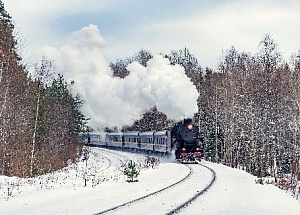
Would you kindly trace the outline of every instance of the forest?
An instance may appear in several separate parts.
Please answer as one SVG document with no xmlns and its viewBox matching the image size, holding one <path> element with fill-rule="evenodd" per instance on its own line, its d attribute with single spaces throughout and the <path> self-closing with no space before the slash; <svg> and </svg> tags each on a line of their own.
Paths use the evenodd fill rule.
<svg viewBox="0 0 300 215">
<path fill-rule="evenodd" d="M 240 168 L 258 177 L 272 176 L 276 178 L 277 184 L 281 188 L 294 190 L 300 179 L 299 153 L 300 139 L 299 131 L 300 123 L 300 50 L 294 53 L 288 61 L 284 59 L 278 49 L 278 44 L 269 34 L 263 35 L 256 53 L 239 52 L 236 48 L 232 47 L 222 53 L 216 68 L 204 68 L 199 65 L 196 57 L 186 48 L 161 55 L 168 59 L 171 65 L 179 64 L 184 67 L 186 74 L 199 91 L 198 110 L 193 119 L 199 126 L 202 141 L 205 146 L 205 159 L 224 164 L 234 168 Z M 54 63 L 45 57 L 36 66 L 34 74 L 30 75 L 18 54 L 18 43 L 14 33 L 14 26 L 11 18 L 0 0 L 0 141 L 0 175 L 30 177 L 59 169 L 76 160 L 81 153 L 82 147 L 78 134 L 86 129 L 88 119 L 80 111 L 83 102 L 78 95 L 71 95 L 70 90 L 74 82 L 67 83 L 61 75 L 56 75 Z M 153 107 L 142 115 L 133 125 L 124 126 L 123 130 L 147 131 L 170 128 L 175 122 L 167 118 L 165 114 Z M 132 56 L 125 59 L 119 59 L 109 64 L 115 77 L 125 78 L 129 73 L 126 66 L 134 61 L 138 61 L 141 65 L 146 66 L 149 59 L 153 57 L 152 52 L 142 49 Z M 106 131 L 112 131 L 116 128 L 106 128 Z M 281 180 L 288 175 L 289 180 Z"/>
<path fill-rule="evenodd" d="M 78 96 L 73 96 L 70 92 L 73 83 L 67 83 L 61 75 L 55 75 L 55 68 L 52 62 L 45 57 L 35 66 L 35 70 L 31 76 L 22 62 L 18 52 L 18 39 L 14 32 L 14 25 L 12 19 L 9 14 L 5 11 L 3 3 L 0 0 L 0 175 L 26 177 L 30 177 L 54 171 L 66 166 L 70 162 L 74 162 L 81 153 L 82 144 L 78 134 L 84 129 L 86 122 L 85 116 L 80 112 L 80 108 L 83 103 Z"/>
</svg>

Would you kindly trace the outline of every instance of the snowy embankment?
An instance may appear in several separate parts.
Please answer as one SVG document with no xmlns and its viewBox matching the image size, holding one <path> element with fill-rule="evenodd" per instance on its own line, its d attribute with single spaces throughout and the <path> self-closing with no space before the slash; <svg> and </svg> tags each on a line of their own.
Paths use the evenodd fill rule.
<svg viewBox="0 0 300 215">
<path fill-rule="evenodd" d="M 175 162 L 173 157 L 159 157 L 161 163 L 155 168 L 142 168 L 138 178 L 140 182 L 132 183 L 127 183 L 122 171 L 124 164 L 131 160 L 141 165 L 145 165 L 145 155 L 133 153 L 115 151 L 97 148 L 92 148 L 87 161 L 83 161 L 71 165 L 67 168 L 57 172 L 32 179 L 23 179 L 0 176 L 0 214 L 40 214 L 95 214 L 110 208 L 149 194 L 170 185 L 184 178 L 190 171 L 187 166 Z M 180 211 L 180 214 L 273 214 L 299 214 L 300 208 L 300 202 L 285 192 L 272 185 L 262 185 L 254 183 L 256 178 L 243 171 L 234 169 L 218 164 L 202 161 L 202 163 L 216 172 L 217 178 L 212 187 L 188 206 Z M 206 184 L 210 182 L 211 176 L 200 164 L 192 166 L 194 174 L 184 184 L 174 187 L 126 207 L 120 210 L 114 211 L 113 214 L 124 214 L 129 208 L 137 214 L 146 208 L 147 214 L 165 214 L 167 208 L 181 203 L 176 203 L 176 196 L 180 196 L 183 202 L 190 198 Z M 155 211 L 146 206 L 154 203 L 161 210 Z M 187 190 L 184 196 L 183 190 Z M 86 181 L 87 186 L 84 187 Z"/>
</svg>

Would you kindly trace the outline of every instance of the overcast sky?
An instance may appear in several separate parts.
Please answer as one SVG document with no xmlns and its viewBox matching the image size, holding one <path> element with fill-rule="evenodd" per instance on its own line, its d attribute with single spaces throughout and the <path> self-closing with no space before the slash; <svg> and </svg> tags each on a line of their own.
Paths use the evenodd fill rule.
<svg viewBox="0 0 300 215">
<path fill-rule="evenodd" d="M 186 47 L 196 56 L 201 66 L 215 66 L 223 50 L 229 49 L 232 45 L 240 52 L 244 51 L 253 53 L 257 52 L 259 43 L 264 35 L 269 33 L 279 46 L 279 51 L 287 58 L 294 52 L 300 50 L 300 27 L 299 23 L 300 17 L 300 4 L 298 0 L 287 1 L 277 0 L 215 0 L 189 0 L 185 1 L 179 0 L 70 0 L 3 0 L 6 9 L 14 19 L 23 38 L 28 44 L 26 48 L 29 54 L 45 44 L 58 48 L 64 45 L 71 33 L 91 24 L 97 25 L 107 45 L 103 49 L 103 53 L 109 61 L 114 61 L 119 58 L 123 59 L 131 56 L 142 48 L 148 50 L 153 54 L 166 53 Z"/>
<path fill-rule="evenodd" d="M 62 74 L 67 81 L 75 80 L 74 92 L 79 94 L 85 102 L 82 110 L 85 115 L 92 118 L 90 125 L 94 127 L 130 125 L 146 111 L 155 106 L 159 111 L 163 112 L 171 119 L 179 120 L 185 117 L 192 117 L 197 110 L 197 99 L 199 95 L 195 87 L 186 76 L 182 67 L 169 65 L 168 61 L 157 54 L 166 53 L 186 47 L 195 55 L 202 67 L 214 67 L 223 52 L 233 46 L 240 52 L 244 51 L 254 53 L 258 52 L 258 46 L 264 35 L 269 34 L 278 43 L 279 49 L 287 60 L 293 52 L 297 52 L 300 48 L 300 4 L 296 1 L 266 1 L 256 0 L 240 1 L 152 0 L 2 0 L 7 10 L 15 22 L 20 36 L 28 45 L 24 47 L 24 56 L 29 57 L 32 62 L 25 60 L 28 64 L 40 62 L 42 54 L 48 56 L 55 64 L 58 73 Z M 124 79 L 112 78 L 112 72 L 109 66 L 109 62 L 130 57 L 141 49 L 149 50 L 155 56 L 148 64 L 146 68 L 134 62 L 127 67 L 131 74 Z"/>
</svg>

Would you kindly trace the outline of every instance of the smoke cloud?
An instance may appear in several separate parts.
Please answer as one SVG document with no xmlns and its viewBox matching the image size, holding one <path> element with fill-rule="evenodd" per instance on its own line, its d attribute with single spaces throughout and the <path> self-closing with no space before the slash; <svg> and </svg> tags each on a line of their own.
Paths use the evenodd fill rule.
<svg viewBox="0 0 300 215">
<path fill-rule="evenodd" d="M 102 53 L 101 50 L 106 44 L 105 40 L 103 39 L 97 26 L 92 24 L 72 33 L 67 44 L 59 49 L 49 46 L 45 46 L 39 50 L 39 54 L 43 54 L 54 60 L 58 72 L 64 75 L 67 81 L 75 80 L 74 92 L 79 94 L 85 102 L 82 108 L 83 113 L 88 117 L 91 117 L 90 125 L 94 127 L 130 125 L 135 120 L 140 118 L 144 111 L 156 106 L 158 110 L 165 113 L 170 119 L 179 120 L 185 117 L 192 117 L 197 110 L 197 103 L 198 93 L 194 85 L 190 82 L 189 78 L 185 75 L 184 68 L 178 65 L 173 66 L 169 64 L 169 60 L 158 55 L 153 57 L 145 67 L 136 62 L 131 63 L 127 68 L 131 74 L 124 79 L 112 78 L 112 71 L 109 66 L 109 62 Z"/>
</svg>

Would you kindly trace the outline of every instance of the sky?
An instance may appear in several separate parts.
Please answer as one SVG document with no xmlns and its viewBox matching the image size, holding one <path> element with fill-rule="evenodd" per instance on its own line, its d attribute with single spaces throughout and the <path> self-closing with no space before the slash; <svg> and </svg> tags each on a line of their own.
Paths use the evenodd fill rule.
<svg viewBox="0 0 300 215">
<path fill-rule="evenodd" d="M 257 52 L 259 43 L 265 34 L 270 34 L 277 43 L 282 54 L 288 58 L 290 54 L 300 49 L 300 42 L 298 37 L 300 30 L 298 26 L 300 3 L 296 0 L 281 1 L 261 0 L 191 0 L 187 1 L 175 0 L 167 0 L 163 1 L 155 0 L 75 0 L 69 1 L 53 0 L 49 1 L 31 0 L 3 0 L 6 9 L 14 19 L 21 34 L 28 44 L 27 48 L 29 52 L 34 52 L 37 48 L 47 44 L 57 48 L 63 46 L 71 33 L 91 24 L 97 25 L 107 45 L 102 50 L 108 61 L 113 61 L 131 56 L 142 48 L 150 51 L 154 54 L 165 53 L 187 47 L 197 58 L 201 66 L 214 67 L 223 51 L 233 46 L 240 52 L 244 51 L 253 53 Z"/>
<path fill-rule="evenodd" d="M 266 34 L 270 34 L 273 39 L 278 43 L 278 51 L 282 53 L 286 61 L 294 53 L 300 50 L 300 28 L 297 28 L 300 17 L 300 3 L 295 0 L 286 1 L 234 0 L 217 1 L 209 0 L 197 1 L 167 0 L 163 1 L 155 0 L 74 0 L 70 1 L 53 0 L 49 1 L 33 0 L 2 0 L 6 9 L 13 19 L 19 36 L 22 40 L 22 56 L 28 61 L 28 65 L 40 62 L 43 55 L 53 60 L 59 73 L 63 75 L 68 81 L 75 80 L 74 93 L 78 93 L 85 102 L 83 109 L 85 115 L 92 118 L 90 125 L 94 127 L 129 125 L 148 109 L 157 106 L 158 110 L 166 113 L 169 118 L 177 120 L 187 117 L 192 117 L 197 110 L 197 102 L 198 94 L 195 88 L 184 75 L 183 68 L 176 66 L 171 66 L 157 55 L 161 53 L 167 54 L 174 50 L 186 48 L 195 56 L 202 67 L 216 67 L 222 53 L 233 46 L 240 52 L 247 52 L 256 53 L 259 49 L 259 43 Z M 112 79 L 112 72 L 109 67 L 109 63 L 132 56 L 141 49 L 149 50 L 155 57 L 145 69 L 136 63 L 128 66 L 131 75 L 124 80 Z"/>
<path fill-rule="evenodd" d="M 225 215 L 271 215 L 299 215 L 300 205 L 299 199 L 292 197 L 290 193 L 283 191 L 271 184 L 256 184 L 257 178 L 241 170 L 202 160 L 202 166 L 195 164 L 184 165 L 174 161 L 174 153 L 171 157 L 154 155 L 159 160 L 159 164 L 154 168 L 140 168 L 140 174 L 136 183 L 126 183 L 126 177 L 122 172 L 122 166 L 132 160 L 139 166 L 144 166 L 145 154 L 133 153 L 93 147 L 91 150 L 87 161 L 80 160 L 75 164 L 70 164 L 68 167 L 55 172 L 33 178 L 23 178 L 0 176 L 0 214 L 47 215 L 57 214 L 72 215 L 76 214 L 87 215 L 95 214 L 149 194 L 180 181 L 188 175 L 191 167 L 192 174 L 181 184 L 176 185 L 141 201 L 130 204 L 116 211 L 111 211 L 105 214 L 166 214 L 205 189 L 212 182 L 213 174 L 206 166 L 214 170 L 216 178 L 211 187 L 185 208 L 181 209 L 178 214 Z M 87 186 L 84 188 L 84 178 L 87 178 Z M 270 182 L 275 180 L 268 178 Z"/>
</svg>

